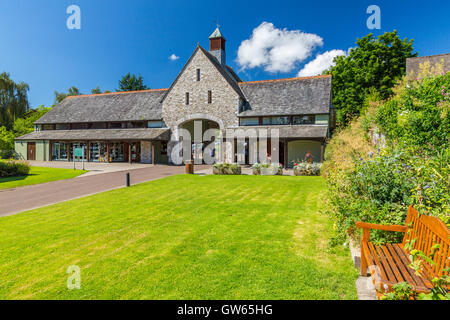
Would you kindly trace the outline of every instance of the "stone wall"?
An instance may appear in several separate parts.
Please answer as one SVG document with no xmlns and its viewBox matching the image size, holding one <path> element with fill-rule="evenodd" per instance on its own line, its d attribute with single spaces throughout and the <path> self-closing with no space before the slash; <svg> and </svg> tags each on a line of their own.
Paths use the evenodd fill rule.
<svg viewBox="0 0 450 320">
<path fill-rule="evenodd" d="M 149 141 L 141 141 L 141 163 L 145 163 L 149 164 L 152 163 L 152 143 Z"/>
</svg>

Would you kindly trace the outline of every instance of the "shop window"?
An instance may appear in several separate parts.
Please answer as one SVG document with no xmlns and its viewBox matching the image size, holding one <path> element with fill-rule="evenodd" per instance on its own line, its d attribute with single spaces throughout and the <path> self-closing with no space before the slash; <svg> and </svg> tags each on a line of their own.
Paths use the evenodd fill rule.
<svg viewBox="0 0 450 320">
<path fill-rule="evenodd" d="M 55 142 L 53 143 L 52 144 L 52 161 L 67 161 L 68 159 L 68 144 L 63 142 Z"/>
<path fill-rule="evenodd" d="M 263 117 L 263 125 L 286 125 L 290 124 L 290 117 L 288 116 L 280 116 L 278 117 Z"/>
</svg>

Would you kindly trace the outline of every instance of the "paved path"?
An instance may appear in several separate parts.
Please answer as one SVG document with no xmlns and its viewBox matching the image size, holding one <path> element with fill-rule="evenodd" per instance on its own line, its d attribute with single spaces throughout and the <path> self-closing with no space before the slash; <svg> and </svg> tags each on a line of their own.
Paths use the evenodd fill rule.
<svg viewBox="0 0 450 320">
<path fill-rule="evenodd" d="M 127 170 L 131 170 L 143 168 L 150 168 L 155 165 L 150 164 L 132 163 L 134 164 L 124 163 L 105 163 L 85 162 L 84 165 L 84 169 L 90 171 L 85 174 L 78 177 L 82 177 L 100 174 L 114 172 Z M 39 161 L 27 161 L 31 166 L 40 167 L 58 168 L 73 169 L 74 167 L 74 163 L 65 161 L 53 161 L 49 162 Z M 75 162 L 75 169 L 83 169 L 83 163 L 79 162 Z"/>
<path fill-rule="evenodd" d="M 69 180 L 64 180 L 29 186 L 11 189 L 0 190 L 0 217 L 10 215 L 29 210 L 53 204 L 94 194 L 118 188 L 124 187 L 126 182 L 126 173 L 130 171 L 131 180 L 131 184 L 135 184 L 153 180 L 177 174 L 181 174 L 185 172 L 185 168 L 181 166 L 156 165 L 148 168 L 136 169 L 117 172 L 113 172 L 77 178 Z M 199 165 L 198 170 L 206 168 Z"/>
</svg>

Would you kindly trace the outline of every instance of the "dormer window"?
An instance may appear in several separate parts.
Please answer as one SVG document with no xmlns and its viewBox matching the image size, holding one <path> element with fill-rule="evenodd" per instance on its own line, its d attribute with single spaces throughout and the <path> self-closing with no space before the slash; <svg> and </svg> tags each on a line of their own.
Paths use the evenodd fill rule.
<svg viewBox="0 0 450 320">
<path fill-rule="evenodd" d="M 196 75 L 197 73 L 197 81 L 200 81 L 201 79 L 201 73 L 200 69 L 195 70 L 197 71 Z"/>
<path fill-rule="evenodd" d="M 189 92 L 186 92 L 185 97 L 185 104 L 188 105 L 189 105 L 190 101 L 189 100 Z"/>
</svg>

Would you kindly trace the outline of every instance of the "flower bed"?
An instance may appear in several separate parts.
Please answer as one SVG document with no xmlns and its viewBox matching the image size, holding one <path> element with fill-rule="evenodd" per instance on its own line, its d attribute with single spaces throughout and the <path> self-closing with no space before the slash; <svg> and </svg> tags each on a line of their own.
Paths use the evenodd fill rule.
<svg viewBox="0 0 450 320">
<path fill-rule="evenodd" d="M 299 162 L 294 164 L 294 175 L 299 176 L 316 176 L 320 175 L 321 164 L 319 163 L 318 163 Z"/>
<path fill-rule="evenodd" d="M 283 175 L 283 167 L 279 164 L 263 164 L 257 163 L 252 166 L 254 176 L 255 175 Z"/>
<path fill-rule="evenodd" d="M 213 165 L 213 174 L 216 175 L 241 175 L 241 167 L 239 164 L 231 163 L 233 164 L 227 163 L 217 163 Z"/>
</svg>

